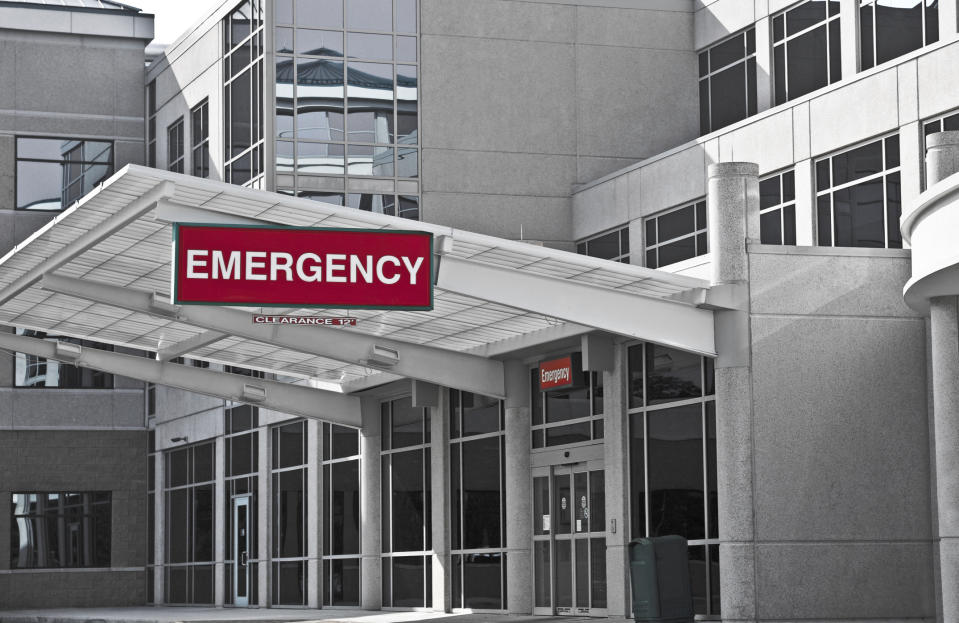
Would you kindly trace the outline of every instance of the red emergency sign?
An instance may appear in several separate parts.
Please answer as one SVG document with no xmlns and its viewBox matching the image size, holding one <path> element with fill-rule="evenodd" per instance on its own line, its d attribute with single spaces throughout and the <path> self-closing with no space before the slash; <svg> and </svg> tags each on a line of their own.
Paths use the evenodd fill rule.
<svg viewBox="0 0 959 623">
<path fill-rule="evenodd" d="M 176 224 L 174 228 L 174 268 L 173 301 L 178 304 L 194 304 L 339 308 L 432 309 L 432 233 L 413 231 L 297 228 Z"/>
</svg>

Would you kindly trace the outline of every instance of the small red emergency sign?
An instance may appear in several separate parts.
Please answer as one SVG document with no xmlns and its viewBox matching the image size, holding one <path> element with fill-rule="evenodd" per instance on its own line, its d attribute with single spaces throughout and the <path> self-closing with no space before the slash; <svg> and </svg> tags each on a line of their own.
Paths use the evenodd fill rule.
<svg viewBox="0 0 959 623">
<path fill-rule="evenodd" d="M 174 270 L 173 301 L 178 304 L 320 307 L 333 308 L 432 309 L 432 233 L 415 231 L 295 228 L 177 224 L 174 229 Z"/>
<path fill-rule="evenodd" d="M 539 383 L 541 391 L 546 391 L 563 388 L 572 387 L 574 384 L 574 372 L 573 359 L 572 354 L 564 357 L 540 363 L 539 368 Z"/>
</svg>

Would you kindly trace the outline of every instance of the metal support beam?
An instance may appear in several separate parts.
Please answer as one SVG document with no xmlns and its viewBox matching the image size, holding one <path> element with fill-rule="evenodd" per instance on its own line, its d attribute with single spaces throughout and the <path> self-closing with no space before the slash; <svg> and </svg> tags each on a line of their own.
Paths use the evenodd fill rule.
<svg viewBox="0 0 959 623">
<path fill-rule="evenodd" d="M 156 359 L 159 361 L 169 361 L 216 342 L 228 336 L 228 334 L 222 332 L 209 330 L 197 335 L 193 337 L 160 349 L 157 353 Z"/>
<path fill-rule="evenodd" d="M 141 357 L 71 345 L 69 360 L 70 364 L 224 399 L 249 403 L 272 410 L 355 427 L 361 426 L 360 402 L 358 398 L 298 385 L 283 383 L 170 363 L 160 362 Z M 55 342 L 0 332 L 0 347 L 49 359 L 62 360 L 58 355 L 61 351 Z"/>
<path fill-rule="evenodd" d="M 448 255 L 443 257 L 437 287 L 453 292 L 534 312 L 630 337 L 647 340 L 700 354 L 716 356 L 713 312 L 680 302 L 626 293 L 562 279 L 492 266 Z"/>
<path fill-rule="evenodd" d="M 50 274 L 44 276 L 42 285 L 44 289 L 133 311 L 170 318 L 199 327 L 339 361 L 371 367 L 379 367 L 378 361 L 386 361 L 384 357 L 377 357 L 374 347 L 384 352 L 393 351 L 398 357 L 383 368 L 391 373 L 444 386 L 501 398 L 505 396 L 504 370 L 502 362 L 468 354 L 363 334 L 349 329 L 332 327 L 252 324 L 249 313 L 227 308 L 196 305 L 178 306 L 157 300 L 154 294 L 92 281 Z"/>
<path fill-rule="evenodd" d="M 185 205 L 171 200 L 160 200 L 153 215 L 155 220 L 170 223 L 196 223 L 234 225 L 264 225 L 269 223 L 265 220 L 228 214 L 203 208 Z"/>
<path fill-rule="evenodd" d="M 62 249 L 36 265 L 0 292 L 0 305 L 5 303 L 41 279 L 44 274 L 53 272 L 154 208 L 155 204 L 160 200 L 173 195 L 176 186 L 170 181 L 162 181 L 94 228 L 81 235 L 66 245 Z M 39 230 L 34 236 L 45 231 L 73 212 L 68 212 L 55 219 Z M 0 265 L 17 250 L 18 246 L 0 260 Z"/>
</svg>

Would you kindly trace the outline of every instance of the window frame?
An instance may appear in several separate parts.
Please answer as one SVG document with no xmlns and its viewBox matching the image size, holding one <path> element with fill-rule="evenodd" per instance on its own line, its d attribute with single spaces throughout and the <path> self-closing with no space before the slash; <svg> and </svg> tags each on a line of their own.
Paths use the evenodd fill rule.
<svg viewBox="0 0 959 623">
<path fill-rule="evenodd" d="M 61 184 L 60 195 L 61 207 L 52 209 L 32 209 L 19 206 L 19 190 L 17 180 L 20 162 L 28 162 L 58 164 L 62 165 L 68 163 L 84 166 L 108 164 L 108 170 L 100 179 L 91 186 L 91 191 L 116 172 L 116 141 L 110 138 L 80 138 L 64 136 L 43 136 L 15 134 L 14 139 L 14 211 L 29 213 L 52 213 L 63 212 L 79 199 L 64 205 L 64 189 Z M 53 160 L 20 156 L 20 139 L 33 140 L 45 140 L 66 142 L 75 140 L 79 145 L 88 142 L 109 144 L 110 157 L 109 163 L 83 160 L 73 161 Z M 79 197 L 83 198 L 89 191 Z"/>
<path fill-rule="evenodd" d="M 708 232 L 709 228 L 708 205 L 705 197 L 703 197 L 643 218 L 644 248 L 643 259 L 645 267 L 657 269 L 678 263 L 662 264 L 659 259 L 659 249 L 664 246 L 688 238 L 694 238 L 695 255 L 678 261 L 685 261 L 708 254 L 709 250 Z M 660 240 L 659 229 L 659 219 L 664 216 L 692 207 L 694 218 L 694 230 L 666 240 Z M 650 221 L 656 221 L 656 242 L 651 245 L 647 234 Z M 649 254 L 652 250 L 656 253 L 656 265 L 652 266 L 649 262 Z M 699 218 L 699 205 L 703 206 L 704 223 L 700 227 Z M 704 236 L 703 250 L 700 250 L 700 236 Z"/>
<path fill-rule="evenodd" d="M 155 169 L 157 162 L 157 136 L 156 119 L 157 115 L 156 88 L 156 80 L 154 79 L 147 84 L 145 97 L 147 125 L 147 139 L 145 147 L 145 161 L 147 166 Z"/>
<path fill-rule="evenodd" d="M 758 113 L 757 50 L 755 31 L 755 26 L 751 25 L 698 51 L 697 55 L 699 67 L 698 76 L 698 85 L 700 96 L 700 135 L 702 136 L 737 123 Z M 745 65 L 745 114 L 734 120 L 720 125 L 713 121 L 713 77 L 732 68 L 741 63 Z M 743 38 L 743 55 L 732 62 L 713 69 L 711 51 L 737 38 Z M 704 81 L 706 85 L 707 99 L 705 113 L 705 125 L 702 95 Z M 706 59 L 706 71 L 703 70 L 704 54 Z"/>
<path fill-rule="evenodd" d="M 576 253 L 582 255 L 628 264 L 630 263 L 629 228 L 629 223 L 580 240 L 576 242 Z M 589 243 L 615 233 L 619 235 L 617 241 L 620 252 L 613 257 L 609 258 L 597 255 L 591 255 L 589 252 Z"/>
<path fill-rule="evenodd" d="M 185 173 L 185 129 L 184 116 L 181 116 L 167 127 L 167 169 L 172 172 Z"/>
<path fill-rule="evenodd" d="M 892 224 L 889 218 L 889 201 L 887 176 L 899 175 L 900 183 L 900 217 L 902 212 L 902 197 L 901 193 L 902 165 L 901 154 L 897 153 L 895 157 L 899 164 L 888 168 L 887 142 L 892 138 L 901 149 L 901 137 L 898 129 L 885 133 L 826 154 L 813 158 L 813 215 L 815 222 L 816 246 L 839 248 L 903 248 L 901 237 L 898 246 L 889 246 L 890 225 L 898 230 L 898 216 Z M 835 204 L 833 193 L 877 180 L 883 181 L 883 247 L 855 246 L 836 246 L 836 223 Z M 837 185 L 833 185 L 833 166 L 832 159 L 879 142 L 882 147 L 882 170 Z M 830 235 L 829 244 L 823 244 L 821 233 L 823 224 L 820 215 L 820 198 L 829 196 L 830 224 Z M 820 191 L 818 170 L 820 163 L 828 161 L 830 179 L 826 188 Z"/>
<path fill-rule="evenodd" d="M 505 433 L 505 401 L 496 399 L 498 424 L 496 430 L 465 434 L 463 422 L 466 413 L 463 407 L 464 395 L 478 396 L 470 392 L 447 389 L 446 415 L 450 423 L 449 430 L 450 471 L 449 476 L 450 530 L 450 553 L 451 607 L 456 611 L 467 611 L 477 613 L 505 613 L 507 608 L 506 598 L 507 592 L 506 562 L 507 558 L 506 528 Z M 467 513 L 464 497 L 464 474 L 467 467 L 464 463 L 463 450 L 465 444 L 494 438 L 498 442 L 499 496 L 499 546 L 474 548 L 465 548 L 465 529 Z M 466 605 L 466 558 L 475 555 L 499 555 L 501 570 L 500 592 L 501 608 L 477 608 Z M 458 567 L 455 561 L 457 557 L 463 560 Z M 459 578 L 452 576 L 458 572 Z"/>
<path fill-rule="evenodd" d="M 17 513 L 12 496 L 22 495 L 29 496 L 42 496 L 57 495 L 64 499 L 69 495 L 81 495 L 80 505 L 81 509 L 85 504 L 83 500 L 88 496 L 107 496 L 107 501 L 90 501 L 88 506 L 107 506 L 109 519 L 108 542 L 109 550 L 107 554 L 108 562 L 104 564 L 78 565 L 74 566 L 52 565 L 16 567 L 11 564 L 10 568 L 11 572 L 31 572 L 42 569 L 54 569 L 71 570 L 112 568 L 113 550 L 113 508 L 112 491 L 93 491 L 89 490 L 77 491 L 28 491 L 17 490 L 9 492 L 11 496 L 10 523 L 11 536 L 17 527 L 17 518 L 46 518 L 46 513 L 39 514 L 29 513 Z M 93 513 L 83 513 L 82 517 L 85 522 Z M 66 516 L 58 513 L 56 517 L 58 522 Z M 14 553 L 10 551 L 11 563 Z M 65 539 L 69 536 L 65 534 Z"/>
<path fill-rule="evenodd" d="M 760 232 L 762 236 L 762 216 L 779 211 L 779 236 L 780 242 L 767 242 L 761 238 L 760 243 L 785 246 L 795 246 L 797 233 L 796 220 L 795 168 L 789 168 L 761 177 L 759 181 L 761 187 L 763 182 L 778 178 L 779 182 L 779 202 L 765 207 L 762 206 L 762 193 L 760 193 Z M 792 207 L 792 242 L 787 242 L 786 209 Z M 785 200 L 785 180 L 787 175 L 792 177 L 793 197 L 789 200 Z"/>
<path fill-rule="evenodd" d="M 772 16 L 771 20 L 773 81 L 773 97 L 774 105 L 779 105 L 793 100 L 837 82 L 842 79 L 841 46 L 840 12 L 837 7 L 835 14 L 829 15 L 829 3 L 824 8 L 824 18 L 816 23 L 792 34 L 788 34 L 786 21 L 788 13 L 814 0 L 804 0 Z M 816 89 L 793 95 L 789 93 L 788 69 L 789 65 L 789 42 L 825 26 L 826 43 L 825 47 L 826 61 L 826 83 Z M 776 54 L 778 47 L 783 49 L 783 100 L 779 99 L 779 84 L 780 76 L 775 69 L 776 63 Z M 837 23 L 838 42 L 836 52 L 839 57 L 836 61 L 839 75 L 833 76 L 832 41 L 832 23 Z M 776 39 L 776 20 L 782 20 L 782 38 Z"/>
<path fill-rule="evenodd" d="M 711 431 L 715 440 L 717 418 L 715 382 L 715 360 L 705 356 L 699 356 L 700 387 L 698 396 L 670 399 L 650 403 L 648 387 L 649 374 L 648 365 L 648 350 L 651 346 L 673 350 L 682 350 L 639 341 L 631 341 L 626 344 L 623 352 L 627 383 L 633 378 L 630 353 L 633 348 L 640 348 L 639 360 L 641 369 L 642 393 L 641 401 L 637 404 L 633 402 L 633 396 L 628 388 L 625 404 L 628 435 L 627 444 L 628 465 L 625 476 L 625 486 L 631 500 L 628 509 L 625 529 L 632 538 L 648 538 L 650 534 L 651 518 L 649 451 L 649 415 L 681 407 L 700 406 L 704 502 L 703 507 L 703 539 L 688 539 L 688 548 L 705 547 L 707 564 L 714 547 L 717 554 L 720 543 L 718 525 L 712 525 L 712 519 L 718 519 L 718 460 L 715 448 L 710 448 L 709 440 Z M 635 534 L 636 524 L 633 480 L 635 471 L 633 462 L 638 458 L 642 458 L 643 487 L 642 492 L 642 534 Z M 719 612 L 713 612 L 713 598 L 719 598 L 719 587 L 713 587 L 711 573 L 707 572 L 705 577 L 707 617 L 721 615 L 721 603 Z M 635 456 L 633 445 L 635 438 L 634 429 L 637 418 L 642 426 L 642 457 Z M 711 476 L 716 479 L 716 492 L 715 509 L 710 503 L 710 484 Z M 710 415 L 714 426 L 710 430 Z"/>
<path fill-rule="evenodd" d="M 939 7 L 937 3 L 933 8 L 927 5 L 928 0 L 918 0 L 922 7 L 921 15 L 922 27 L 922 41 L 920 45 L 895 56 L 880 61 L 877 57 L 878 47 L 878 42 L 876 22 L 877 4 L 880 0 L 860 0 L 856 5 L 858 28 L 858 65 L 861 72 L 887 63 L 915 51 L 933 44 L 941 40 Z M 869 8 L 872 18 L 869 33 L 869 42 L 871 50 L 871 57 L 868 65 L 864 56 L 865 44 L 864 36 L 866 32 L 863 15 Z M 928 15 L 934 9 L 936 21 L 935 39 L 930 40 L 931 33 L 928 22 Z"/>
<path fill-rule="evenodd" d="M 209 99 L 205 98 L 190 110 L 190 140 L 191 162 L 191 173 L 194 177 L 203 178 L 209 178 L 212 168 L 210 155 Z"/>
</svg>

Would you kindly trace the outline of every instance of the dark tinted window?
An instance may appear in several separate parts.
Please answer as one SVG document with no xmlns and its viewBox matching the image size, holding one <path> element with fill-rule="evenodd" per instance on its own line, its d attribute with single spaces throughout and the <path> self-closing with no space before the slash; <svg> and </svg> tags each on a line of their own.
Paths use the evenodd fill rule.
<svg viewBox="0 0 959 623">
<path fill-rule="evenodd" d="M 11 498 L 10 569 L 36 568 L 111 567 L 111 492 L 58 492 L 54 493 L 12 493 Z"/>
</svg>

